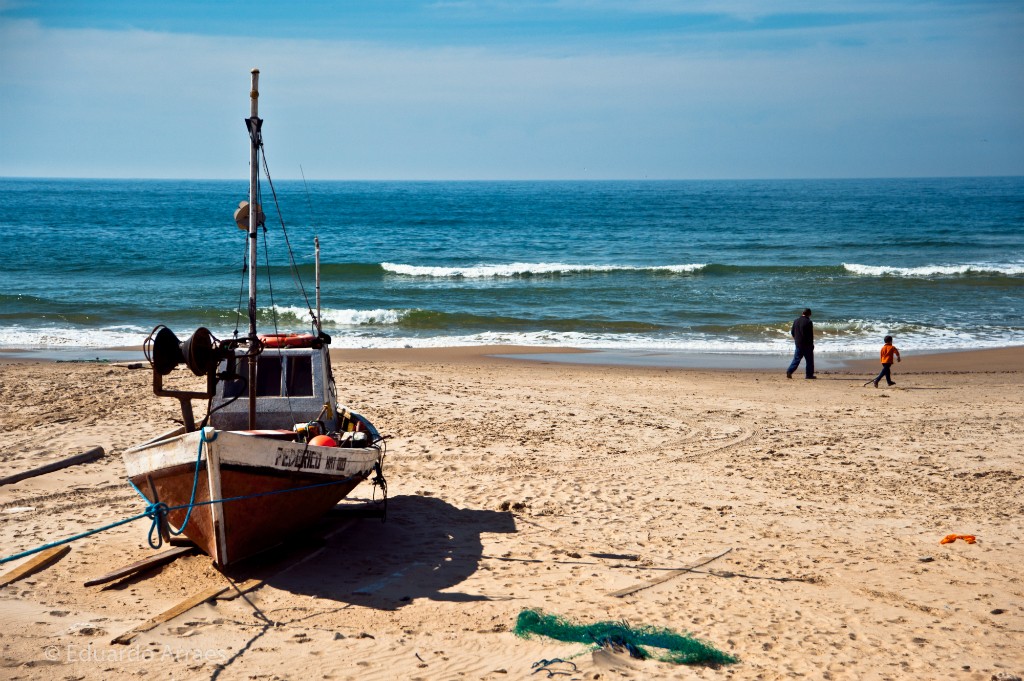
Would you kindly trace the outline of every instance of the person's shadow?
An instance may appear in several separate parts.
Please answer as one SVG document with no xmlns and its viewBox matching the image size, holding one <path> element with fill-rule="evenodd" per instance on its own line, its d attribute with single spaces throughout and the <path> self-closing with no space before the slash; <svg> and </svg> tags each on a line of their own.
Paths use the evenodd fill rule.
<svg viewBox="0 0 1024 681">
<path fill-rule="evenodd" d="M 514 516 L 509 512 L 458 508 L 438 498 L 419 496 L 398 496 L 388 500 L 386 523 L 377 518 L 361 518 L 343 527 L 344 519 L 326 520 L 320 526 L 329 536 L 321 549 L 289 566 L 287 561 L 264 579 L 268 585 L 294 593 L 378 609 L 395 610 L 415 599 L 454 601 L 492 600 L 490 595 L 447 591 L 470 577 L 478 568 L 482 553 L 481 534 L 486 533 L 506 533 L 516 531 Z M 340 530 L 332 532 L 331 523 Z"/>
</svg>

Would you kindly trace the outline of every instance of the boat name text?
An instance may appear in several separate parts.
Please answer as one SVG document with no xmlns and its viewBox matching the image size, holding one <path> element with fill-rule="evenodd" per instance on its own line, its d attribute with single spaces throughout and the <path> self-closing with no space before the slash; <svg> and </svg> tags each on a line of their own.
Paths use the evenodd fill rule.
<svg viewBox="0 0 1024 681">
<path fill-rule="evenodd" d="M 304 449 L 287 449 L 279 446 L 274 465 L 302 470 L 303 469 L 334 471 L 343 471 L 347 464 L 347 457 L 333 456 L 329 455 L 325 457 L 321 452 Z"/>
</svg>

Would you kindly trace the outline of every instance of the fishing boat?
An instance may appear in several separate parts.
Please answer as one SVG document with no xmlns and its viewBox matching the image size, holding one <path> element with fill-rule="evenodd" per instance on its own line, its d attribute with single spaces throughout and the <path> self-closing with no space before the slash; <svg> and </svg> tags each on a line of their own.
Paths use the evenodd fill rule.
<svg viewBox="0 0 1024 681">
<path fill-rule="evenodd" d="M 264 219 L 260 198 L 259 155 L 262 150 L 262 121 L 258 116 L 258 70 L 253 69 L 250 95 L 251 115 L 245 122 L 250 136 L 250 181 L 248 202 L 242 202 L 233 217 L 248 239 L 249 334 L 219 341 L 207 328 L 199 328 L 183 342 L 168 327 L 158 324 L 143 345 L 152 369 L 154 394 L 179 400 L 183 426 L 126 450 L 123 459 L 130 482 L 149 504 L 155 522 L 149 540 L 154 547 L 173 534 L 183 534 L 224 567 L 276 546 L 319 518 L 368 478 L 381 489 L 381 501 L 386 501 L 386 484 L 383 477 L 384 439 L 369 420 L 339 403 L 329 352 L 330 337 L 321 329 L 319 290 L 319 245 L 317 241 L 317 302 L 310 333 L 260 334 L 257 329 L 256 302 L 257 236 Z M 205 379 L 205 390 L 165 386 L 165 377 L 186 370 Z M 207 415 L 197 425 L 191 401 L 207 400 Z"/>
</svg>

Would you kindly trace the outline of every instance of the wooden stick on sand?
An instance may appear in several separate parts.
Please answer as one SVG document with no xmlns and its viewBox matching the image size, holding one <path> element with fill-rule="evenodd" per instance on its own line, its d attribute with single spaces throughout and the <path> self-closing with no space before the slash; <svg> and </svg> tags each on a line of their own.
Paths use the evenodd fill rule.
<svg viewBox="0 0 1024 681">
<path fill-rule="evenodd" d="M 4 586 L 18 580 L 31 575 L 45 568 L 59 560 L 71 550 L 71 546 L 65 545 L 46 550 L 39 553 L 24 563 L 0 576 L 0 586 Z"/>
<path fill-rule="evenodd" d="M 732 547 L 712 557 L 703 559 L 687 567 L 677 570 L 672 571 L 661 577 L 624 589 L 608 594 L 614 597 L 623 597 L 644 589 L 657 585 L 694 570 L 718 559 L 730 552 Z"/>
<path fill-rule="evenodd" d="M 167 610 L 113 639 L 112 643 L 127 645 L 140 633 L 151 630 L 160 624 L 174 618 L 196 606 L 212 599 L 228 600 L 265 585 L 265 579 L 252 578 L 241 583 L 232 583 L 208 588 L 193 595 Z M 288 556 L 288 565 L 284 569 L 274 572 L 274 576 L 280 575 L 314 557 L 323 551 L 325 547 L 321 545 L 312 548 L 297 556 Z M 324 535 L 323 540 L 354 526 L 355 520 L 348 520 Z M 230 589 L 230 593 L 224 593 Z"/>
<path fill-rule="evenodd" d="M 148 557 L 98 577 L 86 581 L 83 585 L 88 587 L 103 584 L 152 568 L 164 565 L 171 562 L 180 556 L 194 551 L 196 547 L 192 543 L 188 546 L 177 547 Z"/>
<path fill-rule="evenodd" d="M 0 478 L 0 486 L 14 483 L 29 478 L 41 475 L 75 465 L 92 461 L 105 455 L 104 450 L 100 445 L 85 452 L 27 471 L 9 476 L 4 478 Z"/>
<path fill-rule="evenodd" d="M 261 580 L 252 579 L 237 585 L 229 584 L 210 587 L 194 594 L 167 610 L 113 639 L 111 643 L 127 645 L 139 634 L 150 630 L 162 623 L 166 622 L 195 607 L 218 596 L 225 591 L 233 587 L 240 592 L 244 592 L 261 583 Z"/>
</svg>

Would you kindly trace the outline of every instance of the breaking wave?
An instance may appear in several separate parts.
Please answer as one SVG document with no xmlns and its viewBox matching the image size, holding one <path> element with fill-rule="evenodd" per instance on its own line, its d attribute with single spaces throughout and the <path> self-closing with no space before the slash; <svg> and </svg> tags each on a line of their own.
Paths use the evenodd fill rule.
<svg viewBox="0 0 1024 681">
<path fill-rule="evenodd" d="M 847 271 L 854 274 L 868 276 L 919 277 L 949 276 L 986 275 L 1019 276 L 1024 275 L 1024 263 L 980 263 L 945 265 L 929 265 L 913 267 L 878 266 L 847 263 L 843 263 L 843 268 Z"/>
<path fill-rule="evenodd" d="M 394 309 L 382 309 L 366 310 L 325 308 L 321 310 L 322 321 L 326 325 L 341 326 L 375 326 L 399 324 L 409 311 Z M 299 307 L 277 307 L 278 319 L 286 324 L 297 321 L 306 324 L 311 323 L 311 317 L 307 309 Z"/>
<path fill-rule="evenodd" d="M 548 263 L 481 264 L 469 266 L 420 266 L 392 263 L 382 263 L 381 267 L 387 272 L 398 275 L 418 277 L 451 278 L 498 278 L 503 277 L 556 276 L 587 273 L 600 273 L 630 271 L 643 272 L 692 273 L 705 268 L 706 264 L 687 264 L 656 266 L 642 266 Z"/>
</svg>

